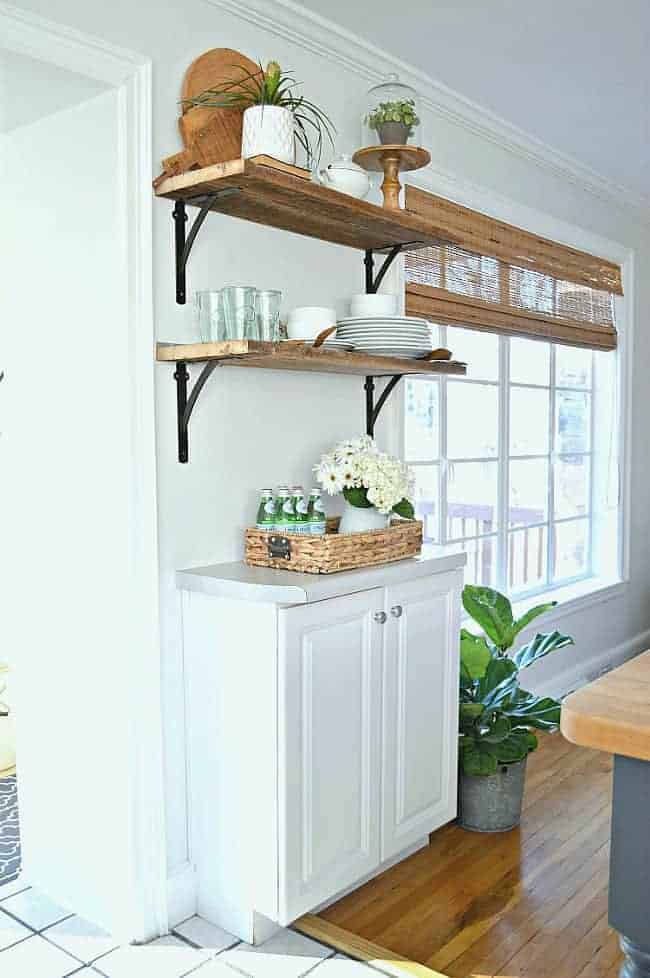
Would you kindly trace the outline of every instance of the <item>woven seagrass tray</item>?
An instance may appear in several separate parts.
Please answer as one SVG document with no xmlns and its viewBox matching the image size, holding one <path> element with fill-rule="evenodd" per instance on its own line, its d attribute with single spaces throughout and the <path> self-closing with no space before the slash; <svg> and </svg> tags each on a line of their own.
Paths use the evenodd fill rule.
<svg viewBox="0 0 650 978">
<path fill-rule="evenodd" d="M 314 536 L 260 530 L 252 528 L 246 530 L 246 545 L 245 560 L 247 564 L 306 573 L 325 574 L 387 563 L 416 556 L 421 552 L 423 531 L 422 521 L 397 521 L 386 529 L 348 534 L 338 534 L 339 518 L 327 519 L 327 531 L 325 535 Z"/>
</svg>

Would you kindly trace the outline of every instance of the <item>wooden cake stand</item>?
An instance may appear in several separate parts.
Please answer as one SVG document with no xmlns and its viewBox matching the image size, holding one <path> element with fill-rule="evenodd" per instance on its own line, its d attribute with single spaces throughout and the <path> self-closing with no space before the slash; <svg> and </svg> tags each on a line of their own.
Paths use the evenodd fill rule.
<svg viewBox="0 0 650 978">
<path fill-rule="evenodd" d="M 353 157 L 354 162 L 367 171 L 374 172 L 383 172 L 384 178 L 381 187 L 383 195 L 383 206 L 388 209 L 399 210 L 399 195 L 401 188 L 399 177 L 400 171 L 412 171 L 426 166 L 430 161 L 430 152 L 420 147 L 405 145 L 394 145 L 388 144 L 369 147 L 358 150 Z"/>
</svg>

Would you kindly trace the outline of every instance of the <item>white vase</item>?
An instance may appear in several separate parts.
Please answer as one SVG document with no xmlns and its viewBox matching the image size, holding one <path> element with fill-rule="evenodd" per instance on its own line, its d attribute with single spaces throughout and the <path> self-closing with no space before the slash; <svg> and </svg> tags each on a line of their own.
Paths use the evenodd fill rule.
<svg viewBox="0 0 650 978">
<path fill-rule="evenodd" d="M 372 507 L 365 508 L 353 506 L 346 501 L 344 510 L 339 527 L 339 533 L 357 533 L 372 530 L 377 530 L 384 529 L 389 525 L 390 516 L 380 513 L 376 508 Z"/>
<path fill-rule="evenodd" d="M 267 155 L 284 162 L 293 164 L 295 157 L 294 130 L 294 119 L 292 111 L 281 106 L 263 105 L 256 105 L 245 109 L 243 116 L 242 145 L 242 158 L 248 158 L 260 155 Z"/>
</svg>

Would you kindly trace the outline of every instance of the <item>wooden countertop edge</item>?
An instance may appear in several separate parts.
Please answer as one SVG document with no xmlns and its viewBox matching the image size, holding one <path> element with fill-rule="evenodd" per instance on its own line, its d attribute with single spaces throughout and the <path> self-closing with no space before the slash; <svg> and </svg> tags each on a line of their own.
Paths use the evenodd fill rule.
<svg viewBox="0 0 650 978">
<path fill-rule="evenodd" d="M 565 702 L 562 707 L 561 720 L 561 731 L 565 739 L 577 745 L 600 750 L 609 753 L 650 761 L 650 732 L 644 736 L 635 724 L 618 721 L 614 722 L 608 716 L 595 714 L 588 716 L 579 711 L 575 711 Z"/>
<path fill-rule="evenodd" d="M 575 744 L 650 762 L 650 651 L 646 651 L 584 687 L 569 695 L 562 704 L 561 721 L 561 731 L 565 738 Z"/>
</svg>

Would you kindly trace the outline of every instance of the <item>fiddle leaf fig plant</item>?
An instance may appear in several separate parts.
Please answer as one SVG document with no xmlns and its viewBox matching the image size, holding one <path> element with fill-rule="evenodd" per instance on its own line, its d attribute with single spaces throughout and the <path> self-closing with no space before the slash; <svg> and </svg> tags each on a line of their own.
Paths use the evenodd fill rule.
<svg viewBox="0 0 650 978">
<path fill-rule="evenodd" d="M 460 638 L 460 690 L 459 727 L 460 767 L 465 774 L 479 776 L 495 775 L 499 766 L 520 761 L 537 747 L 537 739 L 531 728 L 551 731 L 559 728 L 560 702 L 550 697 L 540 697 L 523 689 L 519 684 L 520 671 L 552 652 L 575 643 L 571 637 L 558 631 L 537 635 L 510 656 L 506 654 L 514 643 L 516 636 L 536 618 L 554 606 L 555 602 L 536 606 L 518 619 L 514 618 L 510 601 L 502 594 L 490 588 L 466 585 L 463 591 L 463 607 L 484 632 L 480 636 L 462 628 Z"/>
</svg>

